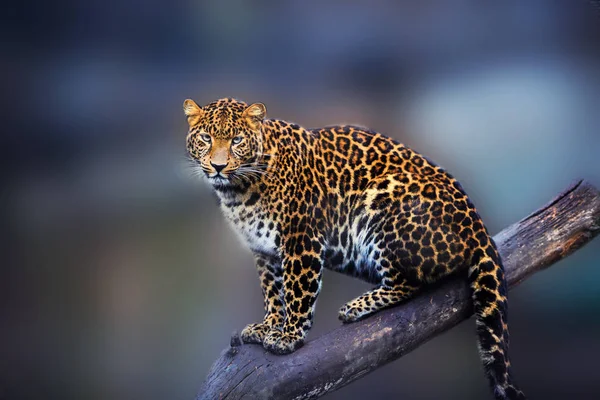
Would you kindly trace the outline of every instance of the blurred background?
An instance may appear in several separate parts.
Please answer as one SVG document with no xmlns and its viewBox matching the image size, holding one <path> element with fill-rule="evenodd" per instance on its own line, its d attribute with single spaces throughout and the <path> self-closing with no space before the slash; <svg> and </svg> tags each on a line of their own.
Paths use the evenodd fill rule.
<svg viewBox="0 0 600 400">
<path fill-rule="evenodd" d="M 0 303 L 0 399 L 193 399 L 216 356 L 228 345 L 230 333 L 262 318 L 262 299 L 251 256 L 239 243 L 224 221 L 207 186 L 191 176 L 185 164 L 183 99 L 190 97 L 202 104 L 227 96 L 267 104 L 268 115 L 313 127 L 342 123 L 360 124 L 392 136 L 446 167 L 464 184 L 493 234 L 540 207 L 581 176 L 600 187 L 600 9 L 586 0 L 477 2 L 469 1 L 248 1 L 71 0 L 33 5 L 26 1 L 3 6 L 0 74 L 3 120 L 0 200 L 2 204 Z M 516 378 L 531 399 L 600 399 L 600 242 L 599 238 L 569 258 L 524 282 L 510 294 L 512 355 Z M 486 399 L 490 397 L 476 349 L 474 320 L 467 321 L 408 355 L 324 398 Z M 337 308 L 368 288 L 366 284 L 327 271 L 310 339 L 338 327 Z"/>
</svg>

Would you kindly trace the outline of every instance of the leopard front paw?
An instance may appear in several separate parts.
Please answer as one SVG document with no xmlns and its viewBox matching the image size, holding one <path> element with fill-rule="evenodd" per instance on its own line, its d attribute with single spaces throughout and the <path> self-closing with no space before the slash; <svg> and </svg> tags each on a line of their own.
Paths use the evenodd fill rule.
<svg viewBox="0 0 600 400">
<path fill-rule="evenodd" d="M 349 304 L 347 304 L 340 308 L 338 315 L 339 319 L 346 323 L 356 322 L 369 314 L 368 311 L 360 307 L 356 307 Z"/>
<path fill-rule="evenodd" d="M 240 337 L 244 343 L 256 343 L 261 344 L 266 336 L 272 328 L 271 326 L 263 323 L 256 323 L 247 325 L 242 331 Z"/>
<path fill-rule="evenodd" d="M 263 347 L 270 352 L 276 354 L 282 355 L 291 353 L 295 351 L 303 345 L 304 341 L 302 337 L 294 335 L 286 334 L 281 331 L 277 329 L 272 329 L 263 340 Z"/>
</svg>

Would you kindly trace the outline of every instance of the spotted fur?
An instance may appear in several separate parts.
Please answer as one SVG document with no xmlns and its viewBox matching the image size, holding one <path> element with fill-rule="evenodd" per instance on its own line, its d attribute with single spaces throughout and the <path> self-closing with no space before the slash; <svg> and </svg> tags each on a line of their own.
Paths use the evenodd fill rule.
<svg viewBox="0 0 600 400">
<path fill-rule="evenodd" d="M 525 399 L 511 381 L 508 342 L 506 285 L 502 263 L 496 247 L 475 208 L 458 182 L 447 172 L 419 154 L 388 137 L 358 127 L 338 126 L 309 130 L 295 124 L 275 119 L 265 119 L 266 109 L 262 104 L 247 105 L 234 99 L 222 99 L 202 107 L 187 99 L 183 106 L 190 126 L 187 142 L 188 152 L 214 188 L 226 218 L 254 254 L 264 298 L 265 314 L 262 322 L 246 326 L 241 335 L 246 343 L 260 343 L 271 352 L 281 354 L 293 352 L 302 345 L 313 320 L 315 302 L 320 290 L 323 267 L 357 277 L 374 284 L 375 288 L 344 305 L 338 315 L 343 322 L 352 322 L 409 299 L 424 287 L 452 274 L 468 275 L 475 309 L 480 352 L 490 383 L 497 399 Z"/>
</svg>

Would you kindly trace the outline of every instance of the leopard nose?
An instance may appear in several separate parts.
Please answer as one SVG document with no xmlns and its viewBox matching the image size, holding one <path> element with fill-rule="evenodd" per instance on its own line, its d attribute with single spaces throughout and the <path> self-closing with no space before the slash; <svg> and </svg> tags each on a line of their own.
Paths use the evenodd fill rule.
<svg viewBox="0 0 600 400">
<path fill-rule="evenodd" d="M 226 164 L 216 164 L 211 162 L 211 166 L 215 169 L 217 173 L 219 173 L 228 165 Z"/>
</svg>

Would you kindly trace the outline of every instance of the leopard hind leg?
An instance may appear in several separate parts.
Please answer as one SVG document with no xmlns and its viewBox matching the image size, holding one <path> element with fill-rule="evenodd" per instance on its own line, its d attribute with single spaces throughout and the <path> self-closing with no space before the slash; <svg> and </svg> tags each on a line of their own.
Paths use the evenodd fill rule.
<svg viewBox="0 0 600 400">
<path fill-rule="evenodd" d="M 339 312 L 339 319 L 346 323 L 355 322 L 381 310 L 398 304 L 412 297 L 419 287 L 411 286 L 404 281 L 389 286 L 381 285 L 367 292 L 344 305 Z"/>
</svg>

